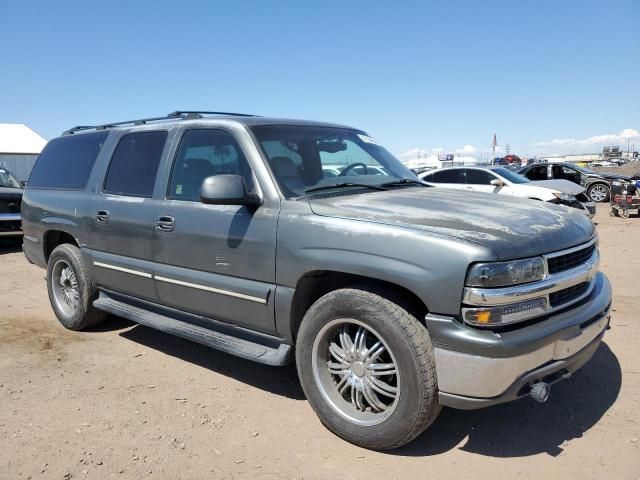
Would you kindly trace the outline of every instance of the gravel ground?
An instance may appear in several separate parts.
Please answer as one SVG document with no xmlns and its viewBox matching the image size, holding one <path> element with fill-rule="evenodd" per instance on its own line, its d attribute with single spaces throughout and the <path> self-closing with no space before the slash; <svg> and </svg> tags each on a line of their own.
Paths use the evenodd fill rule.
<svg viewBox="0 0 640 480">
<path fill-rule="evenodd" d="M 602 265 L 614 285 L 615 301 L 612 327 L 594 358 L 571 379 L 553 387 L 550 400 L 542 406 L 527 399 L 470 413 L 445 409 L 434 425 L 410 445 L 389 453 L 371 452 L 346 443 L 325 430 L 305 401 L 294 368 L 272 368 L 245 361 L 115 318 L 98 330 L 81 333 L 67 331 L 59 325 L 49 306 L 42 269 L 29 265 L 17 248 L 6 243 L 0 246 L 0 479 L 204 478 L 456 478 L 552 478 L 575 479 L 604 478 L 621 479 L 640 478 L 640 335 L 638 324 L 640 281 L 640 218 L 611 218 L 605 205 L 597 213 Z"/>
</svg>

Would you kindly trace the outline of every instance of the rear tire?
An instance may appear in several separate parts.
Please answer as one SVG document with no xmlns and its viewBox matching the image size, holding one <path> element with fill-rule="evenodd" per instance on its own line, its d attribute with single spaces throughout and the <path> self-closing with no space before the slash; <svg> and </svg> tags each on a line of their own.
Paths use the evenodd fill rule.
<svg viewBox="0 0 640 480">
<path fill-rule="evenodd" d="M 95 309 L 92 304 L 97 296 L 97 292 L 91 280 L 89 272 L 84 259 L 78 247 L 70 244 L 62 244 L 55 248 L 49 257 L 47 272 L 47 286 L 50 301 L 57 318 L 64 327 L 71 330 L 84 330 L 95 326 L 103 322 L 107 316 L 105 312 Z"/>
<path fill-rule="evenodd" d="M 413 316 L 397 304 L 389 300 L 387 294 L 363 287 L 335 290 L 318 299 L 306 313 L 297 336 L 296 361 L 300 380 L 307 399 L 323 424 L 341 438 L 362 447 L 380 450 L 396 448 L 408 443 L 420 434 L 435 420 L 441 409 L 438 401 L 434 354 L 430 338 L 426 328 Z"/>
</svg>

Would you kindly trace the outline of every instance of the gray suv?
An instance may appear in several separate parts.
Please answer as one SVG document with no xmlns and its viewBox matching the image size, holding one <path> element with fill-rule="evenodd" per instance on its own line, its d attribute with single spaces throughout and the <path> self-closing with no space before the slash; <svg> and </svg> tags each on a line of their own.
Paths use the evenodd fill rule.
<svg viewBox="0 0 640 480">
<path fill-rule="evenodd" d="M 545 402 L 552 383 L 568 377 L 592 357 L 610 321 L 611 285 L 598 268 L 597 236 L 593 223 L 580 212 L 541 202 L 428 187 L 364 131 L 338 125 L 213 112 L 175 112 L 165 117 L 74 128 L 48 143 L 33 170 L 23 201 L 24 252 L 28 260 L 46 269 L 48 290 L 54 312 L 64 326 L 73 330 L 90 329 L 110 313 L 253 361 L 279 366 L 295 361 L 304 393 L 323 423 L 340 437 L 371 449 L 391 449 L 411 441 L 432 423 L 443 406 L 470 410 L 529 396 Z M 326 175 L 324 167 L 341 165 L 337 175 Z"/>
</svg>

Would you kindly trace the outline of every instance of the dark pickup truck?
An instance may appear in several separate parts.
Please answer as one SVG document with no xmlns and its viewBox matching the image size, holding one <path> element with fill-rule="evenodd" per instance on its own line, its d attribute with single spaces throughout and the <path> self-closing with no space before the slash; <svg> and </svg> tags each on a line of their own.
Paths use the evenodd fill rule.
<svg viewBox="0 0 640 480">
<path fill-rule="evenodd" d="M 552 384 L 567 377 L 591 358 L 603 338 L 611 312 L 611 285 L 599 270 L 596 226 L 579 210 L 531 200 L 435 188 L 426 185 L 364 131 L 334 124 L 210 112 L 176 112 L 165 117 L 74 128 L 48 143 L 35 165 L 23 199 L 24 252 L 28 260 L 46 269 L 48 292 L 55 315 L 65 327 L 77 331 L 97 325 L 109 313 L 249 359 L 271 365 L 296 364 L 304 393 L 323 423 L 340 437 L 371 449 L 391 449 L 411 441 L 432 423 L 443 405 L 470 410 L 530 396 L 544 403 Z M 343 167 L 327 176 L 328 166 Z"/>
<path fill-rule="evenodd" d="M 21 224 L 21 204 L 23 193 L 23 188 L 21 183 L 11 175 L 9 171 L 0 167 L 0 238 L 5 237 L 18 237 L 22 235 Z"/>
</svg>

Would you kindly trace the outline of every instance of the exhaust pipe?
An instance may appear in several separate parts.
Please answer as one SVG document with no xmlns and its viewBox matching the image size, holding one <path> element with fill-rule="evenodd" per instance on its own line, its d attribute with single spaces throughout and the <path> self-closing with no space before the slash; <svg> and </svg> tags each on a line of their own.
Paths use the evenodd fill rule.
<svg viewBox="0 0 640 480">
<path fill-rule="evenodd" d="M 540 381 L 533 384 L 530 391 L 530 396 L 536 401 L 540 403 L 544 403 L 548 400 L 550 393 L 550 385 L 544 382 Z"/>
</svg>

